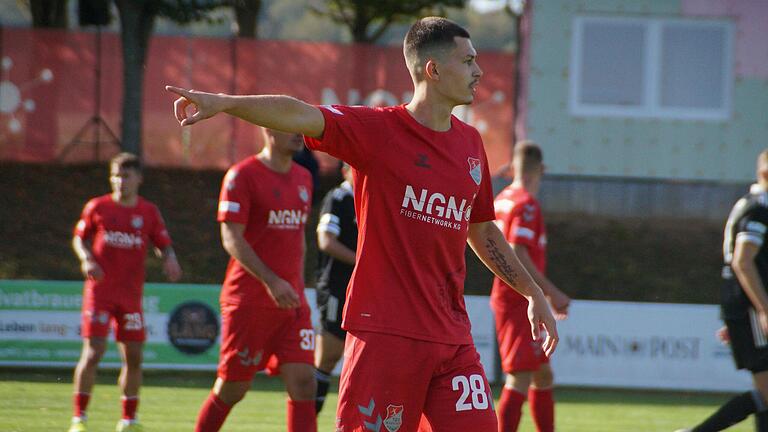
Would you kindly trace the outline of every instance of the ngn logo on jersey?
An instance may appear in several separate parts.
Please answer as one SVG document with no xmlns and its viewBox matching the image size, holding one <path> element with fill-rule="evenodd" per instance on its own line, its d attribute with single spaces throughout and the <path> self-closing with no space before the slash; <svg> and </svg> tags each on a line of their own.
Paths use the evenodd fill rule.
<svg viewBox="0 0 768 432">
<path fill-rule="evenodd" d="M 462 199 L 457 205 L 457 198 L 450 196 L 447 197 L 443 194 L 438 192 L 432 193 L 422 188 L 418 196 L 411 185 L 406 185 L 404 196 L 401 207 L 400 214 L 417 220 L 435 224 L 441 226 L 458 230 L 462 228 L 462 220 L 468 220 L 471 206 L 467 206 L 467 199 Z"/>
<path fill-rule="evenodd" d="M 294 230 L 300 228 L 302 224 L 306 223 L 307 217 L 307 213 L 301 210 L 289 209 L 284 209 L 280 210 L 270 210 L 268 218 L 268 227 L 275 229 L 289 229 Z"/>
</svg>

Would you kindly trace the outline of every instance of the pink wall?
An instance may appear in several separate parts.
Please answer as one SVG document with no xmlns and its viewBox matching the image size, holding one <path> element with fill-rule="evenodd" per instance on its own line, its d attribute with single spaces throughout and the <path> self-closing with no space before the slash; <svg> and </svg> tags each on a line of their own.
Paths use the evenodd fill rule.
<svg viewBox="0 0 768 432">
<path fill-rule="evenodd" d="M 735 72 L 737 77 L 768 79 L 768 1 L 764 0 L 682 0 L 682 14 L 691 17 L 701 17 L 716 18 L 729 17 L 735 20 Z"/>
</svg>

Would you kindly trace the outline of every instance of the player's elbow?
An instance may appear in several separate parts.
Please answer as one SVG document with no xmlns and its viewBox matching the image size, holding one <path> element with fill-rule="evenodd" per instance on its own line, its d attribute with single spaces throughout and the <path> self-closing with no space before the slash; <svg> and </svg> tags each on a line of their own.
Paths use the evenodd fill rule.
<svg viewBox="0 0 768 432">
<path fill-rule="evenodd" d="M 744 254 L 736 254 L 731 264 L 732 269 L 737 273 L 744 273 L 750 270 L 754 266 L 754 262 L 753 258 Z"/>
</svg>

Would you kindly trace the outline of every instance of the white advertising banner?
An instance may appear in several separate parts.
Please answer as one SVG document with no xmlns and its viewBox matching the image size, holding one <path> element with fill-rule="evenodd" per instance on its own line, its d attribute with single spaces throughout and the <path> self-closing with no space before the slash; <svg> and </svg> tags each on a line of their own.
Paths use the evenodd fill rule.
<svg viewBox="0 0 768 432">
<path fill-rule="evenodd" d="M 558 384 L 586 386 L 709 391 L 739 391 L 752 387 L 749 373 L 736 370 L 729 349 L 716 338 L 716 331 L 722 326 L 717 305 L 700 305 L 586 301 L 573 301 L 569 318 L 559 323 L 560 343 L 551 361 Z"/>
</svg>

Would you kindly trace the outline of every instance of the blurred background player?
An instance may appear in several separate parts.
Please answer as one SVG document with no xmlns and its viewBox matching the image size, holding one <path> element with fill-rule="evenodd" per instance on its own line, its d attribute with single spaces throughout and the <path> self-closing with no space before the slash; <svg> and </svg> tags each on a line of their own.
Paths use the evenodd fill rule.
<svg viewBox="0 0 768 432">
<path fill-rule="evenodd" d="M 507 374 L 497 411 L 500 432 L 517 432 L 523 404 L 527 397 L 536 429 L 540 432 L 550 432 L 554 430 L 553 373 L 547 356 L 543 351 L 540 343 L 533 340 L 528 323 L 526 299 L 508 286 L 500 278 L 495 278 L 491 296 L 491 306 L 494 313 L 499 347 L 503 371 Z M 515 145 L 512 166 L 515 180 L 495 198 L 496 222 L 522 263 L 547 296 L 557 319 L 566 318 L 570 299 L 545 276 L 547 240 L 545 226 L 537 196 L 540 188 L 544 169 L 542 152 L 539 146 L 530 141 L 524 141 Z"/>
<path fill-rule="evenodd" d="M 69 432 L 81 432 L 86 430 L 86 411 L 96 376 L 98 365 L 106 349 L 110 323 L 113 327 L 122 363 L 119 382 L 122 392 L 122 418 L 117 425 L 117 431 L 140 431 L 136 416 L 142 375 L 141 371 L 142 351 L 145 334 L 142 300 L 146 253 L 149 242 L 153 243 L 157 255 L 163 259 L 163 267 L 169 281 L 177 281 L 182 274 L 162 217 L 155 205 L 139 196 L 138 191 L 143 179 L 141 162 L 137 156 L 122 152 L 110 161 L 110 181 L 112 193 L 91 199 L 85 206 L 74 233 L 73 248 L 81 263 L 81 270 L 85 278 L 82 313 L 83 351 L 74 373 L 74 415 Z"/>
<path fill-rule="evenodd" d="M 720 407 L 715 413 L 693 429 L 684 429 L 680 431 L 707 432 L 720 431 L 742 421 L 751 414 L 756 414 L 756 431 L 768 432 L 768 323 L 768 296 L 765 283 L 768 278 L 768 249 L 765 244 L 765 236 L 768 229 L 768 149 L 758 155 L 756 173 L 757 183 L 753 184 L 749 192 L 736 203 L 731 211 L 724 230 L 724 266 L 722 272 L 724 282 L 721 294 L 721 311 L 726 327 L 720 333 L 722 339 L 729 342 L 737 368 L 749 370 L 753 377 L 755 389 L 736 396 Z"/>
<path fill-rule="evenodd" d="M 304 227 L 311 208 L 312 180 L 308 171 L 291 160 L 303 146 L 302 136 L 263 129 L 265 146 L 260 153 L 236 164 L 227 172 L 222 185 L 218 211 L 223 247 L 231 257 L 221 292 L 222 341 L 217 376 L 212 391 L 200 410 L 195 429 L 199 432 L 212 432 L 220 429 L 232 407 L 244 397 L 256 372 L 266 368 L 268 373 L 282 377 L 289 397 L 287 401 L 287 432 L 317 431 L 314 397 L 316 392 L 313 363 L 314 337 L 309 308 L 304 293 L 303 269 L 305 245 Z"/>
<path fill-rule="evenodd" d="M 344 180 L 340 185 L 327 193 L 323 200 L 317 228 L 317 237 L 319 253 L 319 260 L 316 293 L 322 331 L 317 337 L 315 356 L 317 387 L 316 409 L 319 414 L 328 392 L 330 375 L 343 353 L 346 333 L 341 327 L 342 315 L 347 287 L 354 268 L 358 231 L 354 203 L 352 168 L 343 162 L 341 170 Z"/>
<path fill-rule="evenodd" d="M 182 126 L 191 125 L 223 111 L 255 124 L 303 134 L 309 149 L 323 151 L 352 165 L 355 173 L 355 202 L 361 240 L 344 310 L 343 327 L 347 333 L 335 428 L 349 432 L 380 429 L 414 431 L 424 413 L 434 430 L 496 431 L 497 424 L 492 402 L 492 393 L 470 333 L 471 326 L 462 295 L 466 271 L 465 252 L 467 242 L 487 267 L 528 298 L 531 331 L 546 328 L 545 352 L 553 353 L 558 341 L 555 321 L 542 291 L 521 264 L 495 224 L 488 162 L 479 132 L 451 114 L 454 107 L 472 103 L 482 74 L 468 32 L 456 23 L 441 17 L 426 17 L 413 24 L 404 39 L 404 57 L 414 85 L 413 99 L 406 105 L 381 108 L 336 105 L 319 107 L 285 95 L 233 96 L 166 87 L 181 97 L 174 102 L 174 113 Z"/>
</svg>

